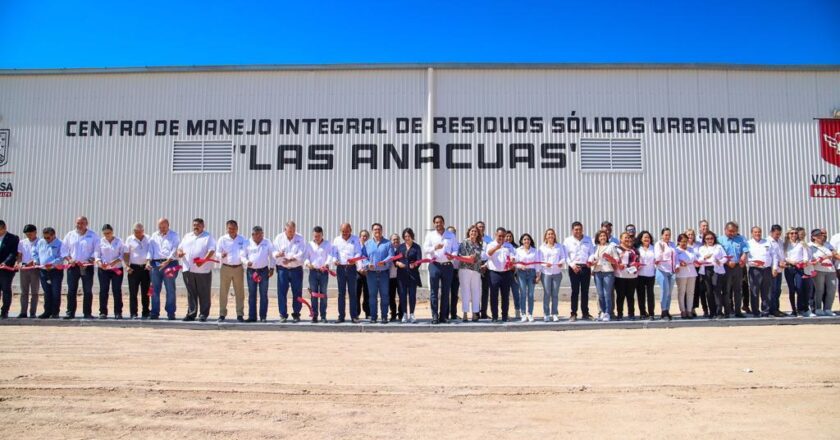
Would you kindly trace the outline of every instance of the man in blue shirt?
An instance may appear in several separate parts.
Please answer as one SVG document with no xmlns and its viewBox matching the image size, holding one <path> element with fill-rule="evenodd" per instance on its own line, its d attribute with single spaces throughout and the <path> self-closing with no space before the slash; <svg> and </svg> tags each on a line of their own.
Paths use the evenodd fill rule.
<svg viewBox="0 0 840 440">
<path fill-rule="evenodd" d="M 42 232 L 42 239 L 36 243 L 33 253 L 33 261 L 35 266 L 40 266 L 40 280 L 44 295 L 44 313 L 38 316 L 39 319 L 58 319 L 61 302 L 61 287 L 64 276 L 63 268 L 59 268 L 63 260 L 67 255 L 67 251 L 61 240 L 57 239 L 54 227 L 45 227 Z"/>
<path fill-rule="evenodd" d="M 730 307 L 729 310 L 735 311 L 735 316 L 741 318 L 745 316 L 739 308 L 742 302 L 743 291 L 741 286 L 743 278 L 746 256 L 747 244 L 745 238 L 738 233 L 740 227 L 733 221 L 729 221 L 725 227 L 725 235 L 719 238 L 719 243 L 723 249 L 728 259 L 724 267 L 725 273 L 722 281 L 724 301 L 729 303 Z"/>
<path fill-rule="evenodd" d="M 393 263 L 390 259 L 394 256 L 394 250 L 389 240 L 384 239 L 382 224 L 375 223 L 371 226 L 372 238 L 366 241 L 362 250 L 362 256 L 366 257 L 367 271 L 366 275 L 369 291 L 370 323 L 377 323 L 377 295 L 381 300 L 380 308 L 382 317 L 381 324 L 388 324 L 388 309 L 389 303 L 388 288 L 390 268 Z"/>
</svg>

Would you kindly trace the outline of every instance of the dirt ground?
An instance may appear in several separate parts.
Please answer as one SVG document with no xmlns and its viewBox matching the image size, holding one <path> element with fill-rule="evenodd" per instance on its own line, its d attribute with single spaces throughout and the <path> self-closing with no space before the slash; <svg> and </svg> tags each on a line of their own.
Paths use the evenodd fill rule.
<svg viewBox="0 0 840 440">
<path fill-rule="evenodd" d="M 0 326 L 0 424 L 4 438 L 345 438 L 550 438 L 573 437 L 608 438 L 697 438 L 838 438 L 840 431 L 840 356 L 834 345 L 840 336 L 840 325 L 803 325 L 792 326 L 476 333 L 326 333 L 270 331 L 207 331 L 143 328 Z"/>
</svg>

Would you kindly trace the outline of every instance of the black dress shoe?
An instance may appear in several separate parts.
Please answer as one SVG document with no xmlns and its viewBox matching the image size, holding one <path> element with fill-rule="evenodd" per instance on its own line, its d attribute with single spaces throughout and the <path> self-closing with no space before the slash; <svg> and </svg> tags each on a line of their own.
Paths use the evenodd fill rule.
<svg viewBox="0 0 840 440">
<path fill-rule="evenodd" d="M 75 315 L 71 313 L 64 314 L 66 315 L 61 318 L 65 320 L 70 320 L 75 318 Z"/>
<path fill-rule="evenodd" d="M 89 314 L 85 314 L 87 315 L 83 315 L 83 319 L 87 320 L 91 320 L 94 319 L 93 315 Z M 101 318 L 104 319 L 106 318 Z"/>
<path fill-rule="evenodd" d="M 138 319 L 138 316 L 135 314 L 131 314 L 129 319 L 133 320 Z"/>
<path fill-rule="evenodd" d="M 16 317 L 19 319 L 23 319 L 28 318 L 27 314 L 25 313 L 21 313 Z"/>
<path fill-rule="evenodd" d="M 338 323 L 343 323 L 345 322 L 345 318 L 340 318 L 335 322 Z"/>
<path fill-rule="evenodd" d="M 237 322 L 243 322 L 245 321 L 243 317 L 244 316 L 237 316 Z"/>
<path fill-rule="evenodd" d="M 592 315 L 588 314 L 584 315 L 583 314 L 583 319 L 586 320 L 594 320 L 594 317 Z"/>
<path fill-rule="evenodd" d="M 217 321 L 220 322 L 224 322 L 225 320 L 225 316 L 219 316 Z"/>
<path fill-rule="evenodd" d="M 123 319 L 122 315 L 120 314 L 116 314 L 114 317 L 114 319 L 120 320 Z"/>
<path fill-rule="evenodd" d="M 437 318 L 433 318 L 430 323 L 434 325 L 439 324 L 439 320 Z"/>
<path fill-rule="evenodd" d="M 442 318 L 438 320 L 440 324 L 444 324 L 448 323 L 448 320 L 447 319 Z"/>
<path fill-rule="evenodd" d="M 454 313 L 450 315 L 450 320 L 458 320 L 460 317 L 456 314 Z"/>
<path fill-rule="evenodd" d="M 245 322 L 252 323 L 257 321 L 257 319 L 255 318 L 248 318 L 248 319 L 243 322 Z"/>
<path fill-rule="evenodd" d="M 99 314 L 99 319 L 103 319 L 101 320 L 107 319 L 107 315 L 105 314 Z"/>
<path fill-rule="evenodd" d="M 8 319 L 8 314 L 6 312 L 2 312 L 1 314 L 0 312 L 0 319 Z"/>
<path fill-rule="evenodd" d="M 300 318 L 299 316 L 295 316 L 294 318 L 293 316 L 293 321 L 294 323 L 298 323 L 300 322 Z"/>
<path fill-rule="evenodd" d="M 745 318 L 746 316 L 742 313 L 738 312 L 740 313 L 736 313 L 735 316 L 737 318 Z"/>
<path fill-rule="evenodd" d="M 59 314 L 55 313 L 57 314 L 53 314 L 48 318 L 53 319 L 58 319 L 60 318 Z"/>
<path fill-rule="evenodd" d="M 45 312 L 40 315 L 38 315 L 38 319 L 48 319 L 52 316 L 49 313 Z"/>
<path fill-rule="evenodd" d="M 352 322 L 353 324 L 357 324 L 360 323 L 360 319 L 358 318 L 352 318 Z M 339 320 L 339 322 L 344 322 L 340 320 Z"/>
<path fill-rule="evenodd" d="M 313 317 L 311 320 L 312 323 L 318 323 L 318 319 L 317 317 Z"/>
<path fill-rule="evenodd" d="M 207 316 L 199 316 L 198 321 L 202 322 L 206 322 L 207 320 Z"/>
<path fill-rule="evenodd" d="M 266 323 L 267 322 L 266 318 L 260 318 L 260 322 L 262 323 Z"/>
<path fill-rule="evenodd" d="M 186 316 L 181 320 L 184 322 L 190 322 L 195 321 L 196 318 L 193 316 Z"/>
</svg>

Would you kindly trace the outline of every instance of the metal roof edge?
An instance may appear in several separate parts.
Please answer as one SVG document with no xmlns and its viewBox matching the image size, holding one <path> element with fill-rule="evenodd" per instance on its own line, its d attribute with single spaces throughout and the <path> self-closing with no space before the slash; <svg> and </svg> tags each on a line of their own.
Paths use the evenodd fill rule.
<svg viewBox="0 0 840 440">
<path fill-rule="evenodd" d="M 0 69 L 0 75 L 8 76 L 23 75 L 56 75 L 103 74 L 170 73 L 219 72 L 307 71 L 370 70 L 450 69 L 499 70 L 511 69 L 532 70 L 540 69 L 561 70 L 580 70 L 585 69 L 608 70 L 719 70 L 742 71 L 833 71 L 840 72 L 840 64 L 742 64 L 720 63 L 455 63 L 351 63 L 329 64 L 270 64 L 224 65 L 162 66 L 36 69 Z"/>
</svg>

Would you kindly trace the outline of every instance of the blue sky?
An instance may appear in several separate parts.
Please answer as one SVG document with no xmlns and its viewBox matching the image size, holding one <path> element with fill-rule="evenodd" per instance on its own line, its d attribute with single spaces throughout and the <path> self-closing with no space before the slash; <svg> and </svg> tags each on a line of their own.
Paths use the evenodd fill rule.
<svg viewBox="0 0 840 440">
<path fill-rule="evenodd" d="M 452 1 L 397 2 L 334 1 L 264 2 L 126 2 L 26 1 L 0 0 L 0 68 L 50 68 L 241 64 L 307 64 L 437 62 L 648 62 L 777 64 L 840 64 L 840 0 L 765 1 L 761 2 L 713 1 L 706 2 L 616 1 L 585 2 L 511 1 L 458 2 Z"/>
</svg>

